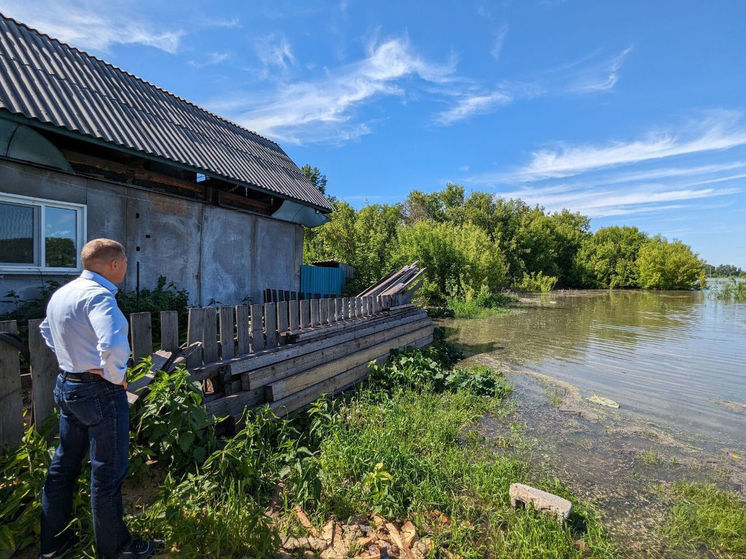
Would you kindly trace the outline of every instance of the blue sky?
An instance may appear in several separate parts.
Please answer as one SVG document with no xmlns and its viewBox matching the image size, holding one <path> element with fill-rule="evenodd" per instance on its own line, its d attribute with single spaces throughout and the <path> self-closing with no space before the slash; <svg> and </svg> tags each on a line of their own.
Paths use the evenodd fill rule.
<svg viewBox="0 0 746 559">
<path fill-rule="evenodd" d="M 310 163 L 329 176 L 328 192 L 353 204 L 400 202 L 410 190 L 437 191 L 449 181 L 557 210 L 565 207 L 591 216 L 593 229 L 612 224 L 629 224 L 687 242 L 710 263 L 746 263 L 746 2 L 611 2 L 560 0 L 484 2 L 285 2 L 97 2 L 0 0 L 1 11 L 279 142 L 298 164 Z"/>
</svg>

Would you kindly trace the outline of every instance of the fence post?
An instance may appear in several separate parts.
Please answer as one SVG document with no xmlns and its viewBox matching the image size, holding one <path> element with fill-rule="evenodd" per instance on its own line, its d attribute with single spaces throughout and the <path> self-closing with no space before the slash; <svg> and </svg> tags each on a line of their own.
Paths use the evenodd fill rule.
<svg viewBox="0 0 746 559">
<path fill-rule="evenodd" d="M 300 301 L 300 325 L 303 330 L 307 330 L 309 327 L 310 318 L 309 320 L 310 308 L 310 302 L 307 298 Z"/>
<path fill-rule="evenodd" d="M 278 328 L 278 333 L 286 333 L 289 327 L 288 312 L 289 302 L 286 300 L 278 303 L 277 306 Z"/>
<path fill-rule="evenodd" d="M 311 328 L 316 328 L 319 323 L 319 299 L 310 299 L 310 304 Z"/>
<path fill-rule="evenodd" d="M 32 385 L 32 399 L 34 423 L 38 429 L 42 422 L 54 412 L 54 389 L 59 368 L 56 357 L 46 344 L 39 330 L 39 326 L 44 319 L 29 319 L 28 325 L 29 333 L 29 348 Z"/>
<path fill-rule="evenodd" d="M 152 352 L 152 335 L 151 314 L 148 312 L 130 313 L 130 326 L 133 358 L 133 362 L 136 366 L 142 358 L 150 356 Z"/>
<path fill-rule="evenodd" d="M 0 452 L 7 446 L 15 447 L 19 444 L 23 436 L 23 406 L 21 390 L 20 361 L 18 349 L 0 339 L 0 401 L 2 405 L 0 415 Z M 17 324 L 15 320 L 0 322 L 0 333 L 17 334 Z"/>
<path fill-rule="evenodd" d="M 299 327 L 299 302 L 295 299 L 291 299 L 289 302 L 289 327 L 292 332 L 296 332 Z"/>
</svg>

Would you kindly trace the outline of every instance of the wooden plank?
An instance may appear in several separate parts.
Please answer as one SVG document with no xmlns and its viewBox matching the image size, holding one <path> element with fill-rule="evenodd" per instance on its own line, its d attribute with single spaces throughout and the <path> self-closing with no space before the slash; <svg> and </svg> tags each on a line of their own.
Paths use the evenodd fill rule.
<svg viewBox="0 0 746 559">
<path fill-rule="evenodd" d="M 206 315 L 206 309 L 198 308 L 190 308 L 188 316 L 187 337 L 187 344 L 191 345 L 196 342 L 204 343 L 204 335 Z M 203 348 L 198 348 L 190 354 L 186 361 L 187 368 L 191 369 L 202 364 Z"/>
<path fill-rule="evenodd" d="M 276 303 L 268 303 L 264 305 L 264 318 L 265 322 L 266 344 L 269 347 L 273 347 L 277 346 L 277 316 Z"/>
<path fill-rule="evenodd" d="M 171 352 L 177 351 L 179 347 L 179 336 L 178 315 L 178 311 L 160 311 L 160 315 L 161 345 L 161 349 Z"/>
<path fill-rule="evenodd" d="M 323 394 L 332 394 L 346 389 L 360 381 L 368 375 L 369 363 L 364 363 L 340 374 L 275 402 L 270 403 L 270 408 L 278 415 L 286 415 L 304 407 L 318 399 Z M 423 347 L 432 343 L 432 334 L 414 342 L 408 345 L 414 347 Z M 388 353 L 375 359 L 376 364 L 380 364 L 386 361 L 388 357 Z"/>
<path fill-rule="evenodd" d="M 344 321 L 348 321 L 350 317 L 349 308 L 349 300 L 347 297 L 343 297 L 342 300 L 342 320 Z"/>
<path fill-rule="evenodd" d="M 299 328 L 300 323 L 299 316 L 299 302 L 295 299 L 291 299 L 289 302 L 289 328 L 291 332 L 297 332 Z"/>
<path fill-rule="evenodd" d="M 135 365 L 139 363 L 142 358 L 149 356 L 152 352 L 152 335 L 151 314 L 147 312 L 130 313 L 130 329 L 133 361 Z"/>
<path fill-rule="evenodd" d="M 306 299 L 300 300 L 300 325 L 301 329 L 306 330 L 310 327 L 310 301 Z"/>
<path fill-rule="evenodd" d="M 326 300 L 322 298 L 318 299 L 319 305 L 319 326 L 325 326 L 327 322 L 326 317 L 326 313 L 327 309 Z"/>
<path fill-rule="evenodd" d="M 227 306 L 221 306 L 218 310 L 219 331 L 221 354 L 221 360 L 232 359 L 235 355 L 235 348 L 234 311 L 233 307 Z"/>
<path fill-rule="evenodd" d="M 217 320 L 217 314 L 215 308 L 205 308 L 204 339 L 204 359 L 206 363 L 216 361 L 218 360 Z"/>
<path fill-rule="evenodd" d="M 263 328 L 263 306 L 260 304 L 251 304 L 251 321 L 252 343 L 252 352 L 255 352 L 263 350 L 265 346 Z"/>
<path fill-rule="evenodd" d="M 266 385 L 265 396 L 269 402 L 273 402 L 288 396 L 359 365 L 366 363 L 375 358 L 399 347 L 404 347 L 408 344 L 432 334 L 434 325 L 428 325 L 403 335 L 398 335 L 366 348 L 362 351 L 355 351 L 344 357 L 332 360 L 321 365 Z M 252 377 L 249 384 L 254 388 L 256 388 Z"/>
<path fill-rule="evenodd" d="M 250 353 L 250 334 L 249 311 L 249 307 L 246 305 L 237 305 L 235 309 L 237 332 L 237 355 L 244 355 Z"/>
<path fill-rule="evenodd" d="M 6 447 L 15 448 L 21 441 L 24 430 L 22 414 L 23 414 L 23 405 L 21 389 L 20 360 L 18 349 L 0 339 L 0 452 L 4 451 Z M 0 322 L 0 333 L 17 334 L 17 322 L 14 320 Z"/>
<path fill-rule="evenodd" d="M 209 414 L 219 418 L 233 417 L 236 418 L 241 416 L 246 407 L 256 407 L 264 402 L 264 393 L 263 388 L 251 391 L 245 391 L 219 398 L 206 403 L 206 408 Z"/>
<path fill-rule="evenodd" d="M 310 328 L 317 328 L 319 324 L 319 299 L 311 299 L 310 304 L 310 317 L 311 315 L 310 324 Z"/>
<path fill-rule="evenodd" d="M 416 322 L 401 325 L 395 328 L 382 330 L 327 347 L 282 361 L 276 362 L 264 367 L 248 372 L 249 380 L 249 388 L 254 389 L 292 376 L 296 376 L 307 370 L 327 364 L 348 356 L 361 353 L 369 348 L 398 338 L 412 332 L 432 325 L 431 321 L 424 319 Z"/>
<path fill-rule="evenodd" d="M 289 302 L 286 300 L 277 304 L 277 317 L 278 333 L 286 333 L 289 328 L 289 318 L 288 314 Z"/>
<path fill-rule="evenodd" d="M 363 302 L 362 298 L 358 297 L 356 299 L 356 308 L 355 315 L 358 319 L 364 317 L 363 310 Z"/>
<path fill-rule="evenodd" d="M 29 333 L 29 348 L 32 385 L 32 400 L 34 424 L 38 428 L 44 420 L 54 413 L 54 390 L 59 369 L 58 363 L 55 355 L 46 344 L 38 327 L 44 319 L 29 319 L 28 323 Z"/>
</svg>

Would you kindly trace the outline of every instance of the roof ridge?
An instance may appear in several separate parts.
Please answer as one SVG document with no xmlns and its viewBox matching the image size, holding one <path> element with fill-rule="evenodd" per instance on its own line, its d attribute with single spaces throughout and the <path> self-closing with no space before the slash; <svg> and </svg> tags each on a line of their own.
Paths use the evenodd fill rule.
<svg viewBox="0 0 746 559">
<path fill-rule="evenodd" d="M 200 106 L 170 91 L 113 64 L 86 51 L 65 42 L 15 19 L 0 12 L 0 17 L 41 36 L 57 43 L 63 47 L 73 50 L 91 59 L 101 63 L 121 73 L 131 77 L 170 96 L 196 108 L 197 109 L 215 118 L 251 134 L 276 146 L 284 153 L 284 151 L 278 143 L 260 134 Z"/>
</svg>

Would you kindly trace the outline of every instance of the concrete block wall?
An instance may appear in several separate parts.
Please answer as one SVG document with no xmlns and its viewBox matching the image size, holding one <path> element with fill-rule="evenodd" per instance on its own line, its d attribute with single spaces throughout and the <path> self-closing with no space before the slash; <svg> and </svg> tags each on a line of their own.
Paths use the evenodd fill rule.
<svg viewBox="0 0 746 559">
<path fill-rule="evenodd" d="M 126 245 L 130 266 L 123 286 L 130 291 L 136 289 L 138 264 L 140 289 L 153 288 L 160 274 L 190 293 L 190 305 L 204 306 L 214 302 L 230 305 L 248 301 L 261 302 L 262 289 L 269 288 L 298 291 L 303 242 L 303 226 L 265 217 L 93 179 L 79 177 L 20 163 L 0 160 L 0 192 L 87 205 L 87 238 L 110 237 Z M 0 298 L 11 289 L 28 298 L 47 280 L 68 281 L 74 277 L 37 273 L 0 273 Z M 0 303 L 0 313 L 9 307 Z"/>
</svg>

